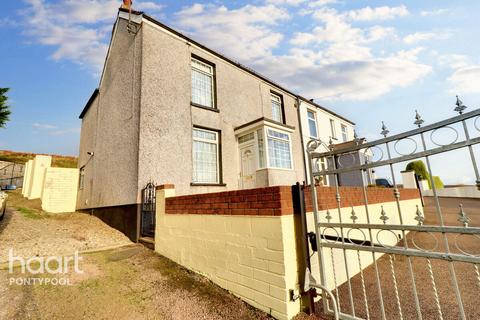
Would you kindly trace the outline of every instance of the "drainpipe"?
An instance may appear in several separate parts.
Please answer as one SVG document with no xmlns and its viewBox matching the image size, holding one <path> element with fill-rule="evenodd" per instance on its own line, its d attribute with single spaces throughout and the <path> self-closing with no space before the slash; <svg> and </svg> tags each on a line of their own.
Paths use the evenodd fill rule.
<svg viewBox="0 0 480 320">
<path fill-rule="evenodd" d="M 299 127 L 300 138 L 302 147 L 302 154 L 304 165 L 304 180 L 307 185 L 308 183 L 308 177 L 307 166 L 306 151 L 306 147 L 304 143 L 304 139 L 303 134 L 301 117 L 300 108 L 301 101 L 299 97 L 299 96 L 296 97 L 297 105 L 297 112 Z"/>
</svg>

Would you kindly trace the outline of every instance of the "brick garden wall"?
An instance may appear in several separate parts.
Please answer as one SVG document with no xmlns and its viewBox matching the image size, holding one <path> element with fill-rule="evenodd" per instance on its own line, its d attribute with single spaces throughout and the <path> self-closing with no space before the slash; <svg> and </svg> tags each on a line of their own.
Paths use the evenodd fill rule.
<svg viewBox="0 0 480 320">
<path fill-rule="evenodd" d="M 361 206 L 365 204 L 364 202 L 363 187 L 339 187 L 342 208 L 348 207 Z M 318 207 L 319 210 L 324 210 L 337 208 L 336 192 L 335 187 L 316 187 Z M 368 187 L 367 192 L 368 204 L 375 204 L 392 202 L 396 201 L 394 195 L 393 189 L 389 188 Z M 418 189 L 399 189 L 400 193 L 400 201 L 416 199 L 420 199 L 420 194 Z M 305 188 L 305 203 L 307 212 L 313 211 L 311 193 L 310 187 L 309 186 Z"/>
<path fill-rule="evenodd" d="M 166 214 L 201 214 L 232 215 L 277 216 L 293 214 L 293 207 L 291 186 L 276 186 L 264 188 L 224 192 L 184 196 L 180 196 L 166 199 Z"/>
</svg>

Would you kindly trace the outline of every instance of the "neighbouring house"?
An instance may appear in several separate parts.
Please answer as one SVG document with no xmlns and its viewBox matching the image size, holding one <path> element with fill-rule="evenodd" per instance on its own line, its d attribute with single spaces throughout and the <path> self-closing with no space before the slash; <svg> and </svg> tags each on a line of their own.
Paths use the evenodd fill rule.
<svg viewBox="0 0 480 320">
<path fill-rule="evenodd" d="M 300 96 L 244 66 L 204 46 L 141 12 L 120 10 L 113 31 L 108 52 L 98 88 L 94 92 L 81 113 L 82 124 L 79 157 L 80 178 L 77 205 L 78 210 L 88 211 L 125 233 L 133 240 L 138 240 L 141 215 L 142 191 L 150 181 L 156 184 L 175 183 L 177 196 L 293 184 L 307 180 L 304 145 L 309 137 L 314 137 L 314 126 L 319 138 L 331 137 L 339 142 L 353 139 L 354 123 Z"/>
</svg>

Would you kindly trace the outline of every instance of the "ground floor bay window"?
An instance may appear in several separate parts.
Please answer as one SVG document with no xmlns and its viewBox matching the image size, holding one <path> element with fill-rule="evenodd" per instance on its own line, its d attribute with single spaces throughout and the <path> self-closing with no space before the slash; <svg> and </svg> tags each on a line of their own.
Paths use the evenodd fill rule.
<svg viewBox="0 0 480 320">
<path fill-rule="evenodd" d="M 268 176 L 272 171 L 293 170 L 291 134 L 294 128 L 269 121 L 265 119 L 260 119 L 241 127 L 235 129 L 238 143 L 240 159 L 239 158 L 240 168 L 239 187 L 243 189 L 259 187 L 269 185 L 268 180 Z"/>
</svg>

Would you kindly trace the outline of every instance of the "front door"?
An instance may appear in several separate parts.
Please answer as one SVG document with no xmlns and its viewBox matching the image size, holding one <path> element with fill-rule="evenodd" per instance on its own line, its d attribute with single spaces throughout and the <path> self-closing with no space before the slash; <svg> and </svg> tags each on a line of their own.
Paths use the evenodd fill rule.
<svg viewBox="0 0 480 320">
<path fill-rule="evenodd" d="M 240 148 L 241 164 L 241 168 L 240 187 L 243 189 L 248 189 L 255 188 L 255 178 L 256 170 L 255 159 L 254 146 L 250 145 Z"/>
</svg>

